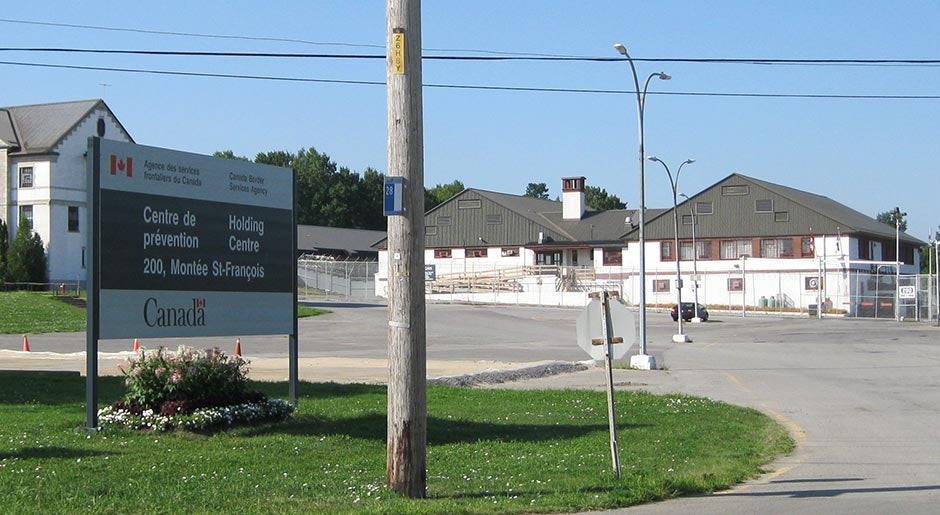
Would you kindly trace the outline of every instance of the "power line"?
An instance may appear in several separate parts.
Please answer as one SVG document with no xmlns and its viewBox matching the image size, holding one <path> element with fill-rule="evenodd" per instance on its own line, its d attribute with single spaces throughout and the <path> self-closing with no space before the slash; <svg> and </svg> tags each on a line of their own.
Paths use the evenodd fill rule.
<svg viewBox="0 0 940 515">
<path fill-rule="evenodd" d="M 347 80 L 257 75 L 178 71 L 90 66 L 0 61 L 1 65 L 112 72 L 177 76 L 277 81 L 290 82 L 323 83 L 355 85 L 385 85 L 385 81 Z M 940 95 L 874 95 L 751 93 L 689 92 L 648 91 L 648 95 L 704 97 L 808 99 L 849 99 L 872 100 L 940 100 Z M 623 94 L 636 95 L 634 90 L 594 89 L 497 86 L 426 83 L 423 87 L 431 88 L 521 92 L 565 93 L 582 94 Z"/>
<path fill-rule="evenodd" d="M 0 47 L 0 52 L 67 53 L 130 55 L 178 56 L 195 57 L 236 57 L 271 58 L 338 59 L 366 59 L 383 60 L 387 58 L 384 54 L 335 54 L 313 53 L 204 51 L 150 50 L 118 49 L 89 49 L 58 47 Z M 818 65 L 893 66 L 901 65 L 912 66 L 940 66 L 940 59 L 789 59 L 767 58 L 632 58 L 637 62 L 661 63 L 724 64 L 780 65 Z M 624 62 L 622 57 L 553 56 L 537 55 L 469 56 L 442 56 L 432 55 L 422 57 L 426 60 L 481 61 L 554 61 L 583 62 Z"/>
</svg>

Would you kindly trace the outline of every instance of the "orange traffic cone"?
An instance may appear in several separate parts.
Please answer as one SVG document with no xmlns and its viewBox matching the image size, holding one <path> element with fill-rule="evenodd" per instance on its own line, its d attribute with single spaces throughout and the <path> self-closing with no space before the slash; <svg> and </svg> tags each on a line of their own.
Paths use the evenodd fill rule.
<svg viewBox="0 0 940 515">
<path fill-rule="evenodd" d="M 136 337 L 133 344 L 133 352 L 137 353 L 140 349 L 139 341 Z"/>
<path fill-rule="evenodd" d="M 22 351 L 25 352 L 30 352 L 30 348 L 27 335 L 25 333 L 23 336 L 23 342 Z"/>
<path fill-rule="evenodd" d="M 235 349 L 234 354 L 237 356 L 241 356 L 241 351 L 240 338 L 236 340 Z"/>
</svg>

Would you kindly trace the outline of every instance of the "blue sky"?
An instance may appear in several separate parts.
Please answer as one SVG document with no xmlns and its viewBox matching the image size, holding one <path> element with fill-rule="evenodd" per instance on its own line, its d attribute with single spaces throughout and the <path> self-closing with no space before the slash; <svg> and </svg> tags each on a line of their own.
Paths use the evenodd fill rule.
<svg viewBox="0 0 940 515">
<path fill-rule="evenodd" d="M 935 21 L 940 20 L 940 1 L 714 1 L 612 1 L 424 1 L 422 7 L 423 45 L 428 55 L 479 55 L 471 50 L 615 57 L 614 43 L 623 42 L 635 58 L 910 59 L 940 59 Z M 679 190 L 691 195 L 735 172 L 824 195 L 870 215 L 899 206 L 908 213 L 909 233 L 923 240 L 939 225 L 940 99 L 805 99 L 662 95 L 650 94 L 647 99 L 646 149 L 674 168 L 688 157 L 697 162 L 683 169 Z M 249 157 L 261 151 L 314 147 L 355 171 L 386 168 L 385 86 L 184 77 L 0 65 L 0 105 L 17 105 L 103 97 L 138 143 L 201 153 L 227 149 Z M 638 203 L 636 102 L 633 94 L 520 92 L 429 88 L 424 90 L 425 176 L 427 186 L 459 180 L 469 187 L 522 194 L 528 182 L 546 182 L 553 197 L 559 194 L 561 176 L 582 175 L 635 207 Z M 192 37 L 0 22 L 0 47 L 36 47 L 267 52 L 385 54 L 385 1 L 341 1 L 291 2 L 208 1 L 202 2 L 24 2 L 0 15 L 2 19 L 157 31 L 293 39 L 338 45 Z M 639 74 L 666 71 L 674 79 L 651 84 L 652 92 L 825 94 L 850 95 L 940 95 L 940 66 L 785 66 L 638 62 Z M 212 58 L 29 53 L 0 51 L 0 61 L 384 82 L 383 60 Z M 424 84 L 446 84 L 632 91 L 632 77 L 627 62 L 425 61 Z M 647 169 L 647 205 L 669 207 L 672 195 L 664 171 L 654 162 Z"/>
</svg>

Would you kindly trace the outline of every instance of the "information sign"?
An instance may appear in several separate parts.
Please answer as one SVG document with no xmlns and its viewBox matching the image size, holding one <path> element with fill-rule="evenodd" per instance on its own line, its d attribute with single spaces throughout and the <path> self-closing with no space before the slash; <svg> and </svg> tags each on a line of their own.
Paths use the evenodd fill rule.
<svg viewBox="0 0 940 515">
<path fill-rule="evenodd" d="M 395 215 L 399 215 L 403 214 L 403 177 L 386 177 L 384 185 L 384 198 L 383 211 L 385 216 Z"/>
</svg>

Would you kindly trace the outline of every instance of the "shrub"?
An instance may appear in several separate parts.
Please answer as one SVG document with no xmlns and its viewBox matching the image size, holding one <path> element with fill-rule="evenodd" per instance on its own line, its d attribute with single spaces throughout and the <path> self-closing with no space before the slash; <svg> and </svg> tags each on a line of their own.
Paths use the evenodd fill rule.
<svg viewBox="0 0 940 515">
<path fill-rule="evenodd" d="M 213 425 L 282 418 L 288 417 L 294 408 L 286 402 L 268 399 L 263 393 L 248 390 L 248 362 L 238 356 L 226 356 L 220 349 L 196 350 L 181 345 L 176 352 L 168 351 L 161 347 L 155 351 L 141 351 L 121 368 L 127 389 L 123 398 L 109 407 L 99 411 L 100 421 L 136 428 L 163 430 L 175 428 L 198 429 Z"/>
</svg>

